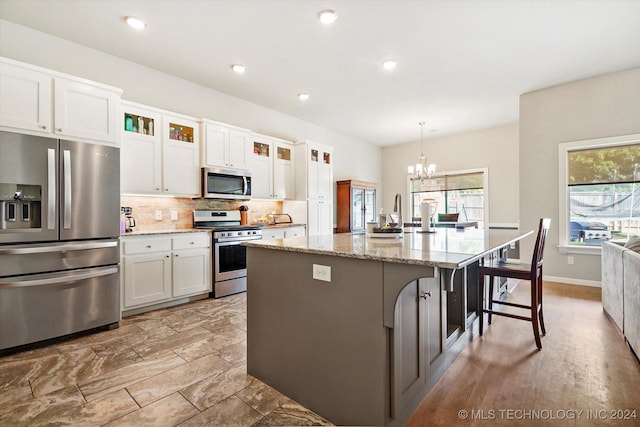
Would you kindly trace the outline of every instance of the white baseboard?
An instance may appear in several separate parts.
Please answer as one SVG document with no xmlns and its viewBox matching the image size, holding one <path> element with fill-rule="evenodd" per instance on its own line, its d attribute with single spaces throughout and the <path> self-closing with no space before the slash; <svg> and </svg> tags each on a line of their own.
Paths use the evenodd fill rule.
<svg viewBox="0 0 640 427">
<path fill-rule="evenodd" d="M 601 281 L 596 281 L 579 279 L 563 277 L 551 276 L 544 275 L 543 280 L 552 282 L 568 284 L 574 285 L 578 285 L 594 287 L 601 287 Z"/>
</svg>

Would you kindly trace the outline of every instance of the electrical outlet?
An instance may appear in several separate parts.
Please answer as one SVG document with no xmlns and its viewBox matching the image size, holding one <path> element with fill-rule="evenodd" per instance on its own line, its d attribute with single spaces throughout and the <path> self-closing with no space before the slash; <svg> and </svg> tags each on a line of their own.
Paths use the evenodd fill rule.
<svg viewBox="0 0 640 427">
<path fill-rule="evenodd" d="M 313 279 L 322 281 L 331 282 L 331 266 L 327 266 L 323 265 L 313 264 Z"/>
<path fill-rule="evenodd" d="M 569 265 L 573 265 L 574 263 L 574 257 L 572 256 L 568 256 L 567 258 L 567 262 Z"/>
<path fill-rule="evenodd" d="M 174 209 L 172 209 L 171 212 L 171 220 L 173 221 L 178 220 L 178 211 Z"/>
<path fill-rule="evenodd" d="M 160 210 L 156 210 L 155 216 L 156 220 L 161 221 L 163 217 L 162 215 L 162 211 Z"/>
</svg>

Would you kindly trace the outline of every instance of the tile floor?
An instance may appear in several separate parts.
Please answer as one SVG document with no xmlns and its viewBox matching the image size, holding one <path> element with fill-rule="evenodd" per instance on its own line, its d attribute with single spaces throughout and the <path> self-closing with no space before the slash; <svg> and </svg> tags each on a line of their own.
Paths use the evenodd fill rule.
<svg viewBox="0 0 640 427">
<path fill-rule="evenodd" d="M 123 319 L 119 328 L 64 341 L 37 349 L 0 357 L 0 426 L 44 425 L 123 426 L 244 426 L 327 425 L 331 423 L 246 373 L 246 293 L 217 300 L 207 299 L 180 306 L 137 315 Z"/>
</svg>

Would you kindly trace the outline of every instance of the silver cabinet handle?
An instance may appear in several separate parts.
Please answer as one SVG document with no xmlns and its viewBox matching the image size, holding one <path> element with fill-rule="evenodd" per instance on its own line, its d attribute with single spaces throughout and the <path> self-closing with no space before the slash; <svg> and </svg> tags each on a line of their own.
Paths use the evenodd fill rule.
<svg viewBox="0 0 640 427">
<path fill-rule="evenodd" d="M 56 131 L 58 132 L 62 132 L 62 129 L 61 128 L 57 128 Z"/>
<path fill-rule="evenodd" d="M 70 150 L 63 150 L 63 157 L 64 179 L 64 221 L 63 225 L 64 229 L 71 229 L 72 186 L 71 173 L 71 154 Z"/>
<path fill-rule="evenodd" d="M 151 245 L 146 245 L 145 247 L 148 249 L 152 247 Z"/>
<path fill-rule="evenodd" d="M 45 125 L 39 125 L 40 128 L 44 130 L 48 129 L 47 128 L 47 126 Z"/>
<path fill-rule="evenodd" d="M 55 173 L 56 169 L 56 154 L 55 149 L 48 149 L 47 169 L 47 185 L 48 189 L 47 206 L 47 228 L 51 230 L 55 228 L 56 220 L 55 214 L 56 188 L 56 177 Z"/>
<path fill-rule="evenodd" d="M 432 292 L 430 291 L 428 291 L 423 293 L 419 296 L 422 298 L 426 300 L 428 298 L 426 297 L 430 297 L 432 296 Z"/>
<path fill-rule="evenodd" d="M 65 274 L 54 273 L 49 277 L 27 280 L 22 280 L 6 281 L 0 280 L 0 288 L 14 288 L 38 286 L 44 285 L 67 284 L 89 279 L 95 278 L 118 273 L 118 267 L 100 267 L 102 268 L 82 271 L 74 274 L 64 273 Z"/>
<path fill-rule="evenodd" d="M 28 245 L 12 246 L 11 245 L 0 248 L 0 255 L 17 255 L 28 254 L 49 253 L 53 253 L 75 251 L 107 248 L 118 247 L 118 240 L 114 241 L 97 242 L 79 243 L 74 243 L 54 244 L 39 246 Z"/>
</svg>

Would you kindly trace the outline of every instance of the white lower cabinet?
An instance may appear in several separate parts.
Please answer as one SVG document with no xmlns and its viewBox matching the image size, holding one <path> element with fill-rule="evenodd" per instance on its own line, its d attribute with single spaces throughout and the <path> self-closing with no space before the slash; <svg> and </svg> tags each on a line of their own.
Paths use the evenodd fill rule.
<svg viewBox="0 0 640 427">
<path fill-rule="evenodd" d="M 276 227 L 263 229 L 262 236 L 262 240 L 271 239 L 281 239 L 295 237 L 304 237 L 306 234 L 306 226 L 292 226 L 290 227 Z"/>
<path fill-rule="evenodd" d="M 303 226 L 293 226 L 295 227 L 291 227 L 285 228 L 285 238 L 296 237 L 302 237 L 306 236 L 306 228 Z"/>
<path fill-rule="evenodd" d="M 173 238 L 173 261 L 172 265 L 173 269 L 173 297 L 178 297 L 211 291 L 211 253 L 210 246 L 211 238 L 208 233 L 187 233 L 189 234 Z"/>
<path fill-rule="evenodd" d="M 179 298 L 207 293 L 211 291 L 211 235 L 207 232 L 135 236 L 122 236 L 123 310 L 128 310 L 166 302 Z"/>
<path fill-rule="evenodd" d="M 275 239 L 281 239 L 285 238 L 285 229 L 283 228 L 266 228 L 268 229 L 263 229 L 262 235 L 262 239 L 264 240 Z"/>
</svg>

